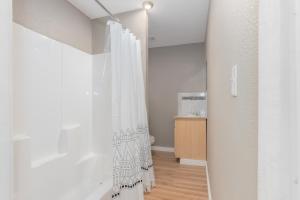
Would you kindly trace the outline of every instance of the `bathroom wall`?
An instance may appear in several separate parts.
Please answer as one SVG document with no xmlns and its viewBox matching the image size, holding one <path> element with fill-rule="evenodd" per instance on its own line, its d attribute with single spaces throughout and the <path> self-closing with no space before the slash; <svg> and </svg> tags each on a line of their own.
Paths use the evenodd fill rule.
<svg viewBox="0 0 300 200">
<path fill-rule="evenodd" d="M 253 200 L 257 199 L 257 181 L 258 117 L 258 0 L 229 0 L 225 1 L 215 0 L 211 0 L 207 37 L 208 84 L 208 165 L 213 199 L 220 200 Z M 230 93 L 230 86 L 231 70 L 234 65 L 238 65 L 238 97 L 232 97 Z"/>
<path fill-rule="evenodd" d="M 147 90 L 147 85 L 148 79 L 147 75 L 148 71 L 148 60 L 147 62 L 148 56 L 148 16 L 146 11 L 144 10 L 136 10 L 138 11 L 133 11 L 120 14 L 116 15 L 120 20 L 123 26 L 129 29 L 133 33 L 137 36 L 137 39 L 141 40 L 141 47 L 142 51 L 144 79 L 146 84 L 146 88 Z M 93 53 L 96 54 L 103 53 L 105 46 L 105 36 L 106 24 L 107 18 L 101 18 L 93 20 L 92 19 L 93 33 Z"/>
<path fill-rule="evenodd" d="M 177 114 L 177 92 L 197 92 L 206 90 L 206 78 L 205 55 L 205 45 L 200 43 L 196 44 L 192 44 L 177 46 L 154 48 L 149 49 L 149 117 L 150 133 L 156 138 L 155 146 L 174 147 L 174 118 Z"/>
<path fill-rule="evenodd" d="M 92 28 L 90 19 L 73 6 L 66 0 L 13 0 L 13 20 L 17 23 L 51 38 L 70 45 L 77 48 L 89 53 L 92 53 Z"/>
<path fill-rule="evenodd" d="M 11 71 L 12 67 L 11 62 L 11 55 L 12 19 L 12 4 L 11 0 L 7 0 L 5 1 L 0 1 L 0 25 L 1 23 L 0 32 L 0 96 L 0 170 L 0 199 L 7 200 L 12 198 L 11 193 L 12 173 L 11 168 L 12 170 L 11 137 L 11 94 Z"/>
</svg>

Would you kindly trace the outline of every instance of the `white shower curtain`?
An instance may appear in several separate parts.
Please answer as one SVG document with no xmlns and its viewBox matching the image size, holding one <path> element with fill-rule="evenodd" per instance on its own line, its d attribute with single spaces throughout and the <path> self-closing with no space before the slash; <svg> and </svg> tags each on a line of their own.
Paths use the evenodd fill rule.
<svg viewBox="0 0 300 200">
<path fill-rule="evenodd" d="M 112 73 L 112 116 L 113 138 L 113 198 L 127 200 L 144 200 L 144 191 L 149 191 L 154 184 L 154 178 L 153 167 L 149 137 L 147 114 L 145 100 L 145 89 L 142 70 L 141 51 L 140 43 L 132 33 L 127 29 L 125 31 L 119 23 L 110 21 L 108 24 L 108 48 L 110 52 L 110 65 Z"/>
<path fill-rule="evenodd" d="M 12 178 L 13 180 L 12 171 L 13 171 L 12 164 L 12 144 L 11 139 L 12 135 L 11 122 L 11 114 L 12 110 L 11 107 L 12 103 L 11 94 L 12 94 L 11 87 L 12 78 L 11 74 L 12 70 L 11 60 L 12 40 L 12 0 L 7 0 L 5 1 L 0 1 L 0 23 L 2 28 L 0 28 L 0 200 L 12 199 Z"/>
<path fill-rule="evenodd" d="M 300 111 L 300 4 L 299 0 L 267 0 L 261 2 L 260 6 L 259 51 L 259 129 L 258 137 L 259 145 L 258 155 L 259 159 L 258 174 L 258 200 L 300 200 L 300 194 Z"/>
</svg>

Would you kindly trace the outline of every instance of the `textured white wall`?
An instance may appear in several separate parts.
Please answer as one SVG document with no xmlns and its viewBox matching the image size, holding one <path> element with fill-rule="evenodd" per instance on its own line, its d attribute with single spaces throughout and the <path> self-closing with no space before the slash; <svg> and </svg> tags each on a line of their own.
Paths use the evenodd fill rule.
<svg viewBox="0 0 300 200">
<path fill-rule="evenodd" d="M 208 165 L 211 182 L 213 199 L 218 200 L 255 200 L 257 197 L 257 167 L 258 101 L 258 0 L 211 0 L 208 28 L 207 39 L 208 83 Z M 230 86 L 231 68 L 237 64 L 238 66 L 238 98 L 232 97 L 230 93 Z"/>
<path fill-rule="evenodd" d="M 7 200 L 11 199 L 10 193 L 11 187 L 11 141 L 11 137 L 10 133 L 11 129 L 10 110 L 10 85 L 11 79 L 10 75 L 11 69 L 11 46 L 12 24 L 12 4 L 11 0 L 6 0 L 4 1 L 0 1 L 0 25 L 1 23 L 0 32 L 0 95 L 0 170 L 0 199 Z"/>
</svg>

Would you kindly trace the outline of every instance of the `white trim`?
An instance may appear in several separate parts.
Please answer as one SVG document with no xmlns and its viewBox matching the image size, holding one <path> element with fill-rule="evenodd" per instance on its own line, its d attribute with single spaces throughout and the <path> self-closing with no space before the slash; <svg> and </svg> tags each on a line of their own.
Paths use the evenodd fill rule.
<svg viewBox="0 0 300 200">
<path fill-rule="evenodd" d="M 208 162 L 206 162 L 206 167 L 205 165 L 206 169 L 206 173 L 207 181 L 208 192 L 209 200 L 212 200 L 211 186 L 210 183 L 209 173 L 208 166 Z"/>
<path fill-rule="evenodd" d="M 206 162 L 205 160 L 201 160 L 185 159 L 180 159 L 180 164 L 183 165 L 188 165 L 199 166 L 203 166 L 205 167 L 206 166 Z"/>
<path fill-rule="evenodd" d="M 203 160 L 199 160 L 185 159 L 180 159 L 180 164 L 185 165 L 201 166 L 205 167 L 206 172 L 207 184 L 208 190 L 208 194 L 209 200 L 212 200 L 212 197 L 211 188 L 209 174 L 207 161 Z"/>
<path fill-rule="evenodd" d="M 175 152 L 175 149 L 171 147 L 167 147 L 157 146 L 152 146 L 152 150 L 154 151 L 169 152 Z"/>
</svg>

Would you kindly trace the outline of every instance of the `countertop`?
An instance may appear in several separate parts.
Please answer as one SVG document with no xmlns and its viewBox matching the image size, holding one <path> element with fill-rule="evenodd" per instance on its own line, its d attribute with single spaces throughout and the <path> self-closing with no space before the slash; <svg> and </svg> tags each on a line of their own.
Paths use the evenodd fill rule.
<svg viewBox="0 0 300 200">
<path fill-rule="evenodd" d="M 185 115 L 181 116 L 178 115 L 173 118 L 178 119 L 207 119 L 207 117 L 198 116 L 194 115 L 189 115 L 183 116 Z"/>
</svg>

